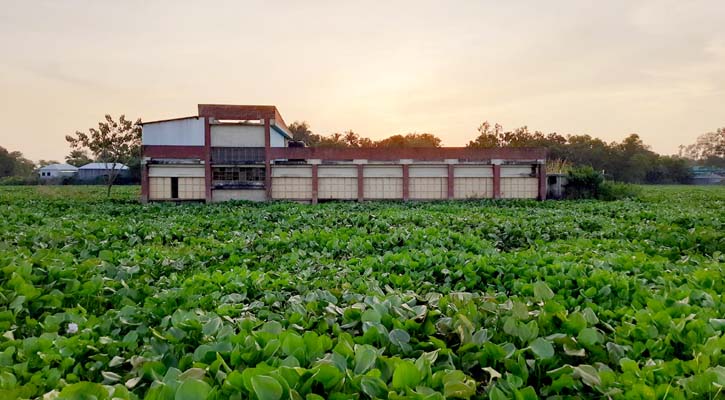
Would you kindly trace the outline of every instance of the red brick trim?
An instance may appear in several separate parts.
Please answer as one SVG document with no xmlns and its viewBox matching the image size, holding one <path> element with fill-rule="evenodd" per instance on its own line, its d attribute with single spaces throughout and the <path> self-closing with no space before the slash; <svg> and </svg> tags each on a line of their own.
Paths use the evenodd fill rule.
<svg viewBox="0 0 725 400">
<path fill-rule="evenodd" d="M 448 167 L 447 188 L 447 198 L 449 199 L 453 199 L 454 197 L 454 165 L 449 163 Z"/>
<path fill-rule="evenodd" d="M 209 118 L 204 118 L 205 130 L 204 152 L 205 172 L 205 199 L 207 203 L 212 202 L 212 179 L 211 156 L 211 127 Z"/>
<path fill-rule="evenodd" d="M 143 148 L 143 156 L 153 158 L 192 158 L 205 159 L 205 146 L 175 146 L 153 145 L 145 145 Z"/>
<path fill-rule="evenodd" d="M 318 189 L 319 185 L 318 172 L 318 165 L 314 163 L 311 167 L 312 179 L 312 186 L 311 193 L 312 197 L 311 201 L 313 205 L 318 203 Z"/>
<path fill-rule="evenodd" d="M 396 161 L 402 159 L 410 159 L 422 161 L 443 161 L 447 159 L 456 159 L 460 161 L 489 161 L 493 159 L 498 159 L 514 161 L 534 161 L 546 158 L 546 149 L 540 148 L 502 148 L 480 149 L 447 147 L 441 148 L 338 148 L 310 147 L 308 148 L 272 148 L 271 153 L 271 159 L 314 159 L 338 161 L 359 159 L 377 161 Z"/>
<path fill-rule="evenodd" d="M 265 181 L 266 199 L 270 201 L 272 197 L 271 188 L 271 181 L 272 183 L 271 174 L 271 159 L 270 155 L 271 145 L 271 138 L 270 119 L 265 117 L 264 124 L 265 146 Z"/>
<path fill-rule="evenodd" d="M 496 164 L 494 165 L 493 166 L 493 198 L 498 200 L 501 196 L 500 186 L 501 186 L 501 176 L 500 170 L 501 172 L 501 166 Z"/>
<path fill-rule="evenodd" d="M 539 193 L 538 200 L 546 200 L 547 192 L 548 191 L 547 182 L 546 168 L 545 164 L 540 164 L 538 169 L 539 185 Z"/>
<path fill-rule="evenodd" d="M 274 118 L 277 113 L 275 106 L 251 105 L 227 105 L 205 104 L 198 104 L 198 110 L 199 116 L 214 118 L 218 120 L 253 120 L 270 119 Z"/>
<path fill-rule="evenodd" d="M 409 199 L 409 165 L 407 164 L 403 164 L 402 167 L 402 196 L 404 201 L 410 200 Z"/>
<path fill-rule="evenodd" d="M 363 170 L 365 165 L 359 164 L 357 166 L 357 198 L 360 203 L 364 200 L 364 174 Z"/>
</svg>

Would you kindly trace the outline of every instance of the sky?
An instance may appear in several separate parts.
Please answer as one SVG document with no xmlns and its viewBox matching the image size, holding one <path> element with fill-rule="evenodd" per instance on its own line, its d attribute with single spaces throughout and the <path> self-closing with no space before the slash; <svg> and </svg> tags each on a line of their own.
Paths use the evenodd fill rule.
<svg viewBox="0 0 725 400">
<path fill-rule="evenodd" d="M 69 151 L 64 135 L 96 126 L 106 113 L 150 120 L 195 115 L 199 103 L 276 105 L 287 123 L 305 119 L 315 133 L 326 134 L 348 130 L 376 139 L 407 132 L 429 132 L 441 137 L 445 146 L 462 146 L 475 137 L 482 121 L 497 122 L 510 129 L 526 125 L 532 130 L 565 134 L 587 134 L 615 142 L 637 132 L 653 150 L 663 154 L 676 154 L 679 145 L 693 143 L 698 135 L 725 125 L 725 0 L 496 1 L 214 1 L 0 1 L 0 147 L 23 152 L 28 159 L 62 159 Z"/>
</svg>

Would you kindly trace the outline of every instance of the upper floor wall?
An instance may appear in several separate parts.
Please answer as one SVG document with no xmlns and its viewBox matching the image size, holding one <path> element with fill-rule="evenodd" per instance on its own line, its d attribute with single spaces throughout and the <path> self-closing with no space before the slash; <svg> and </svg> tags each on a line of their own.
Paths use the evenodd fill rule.
<svg viewBox="0 0 725 400">
<path fill-rule="evenodd" d="M 264 136 L 265 130 L 264 125 L 255 124 L 213 124 L 211 127 L 211 147 L 265 147 L 265 142 Z M 270 147 L 286 147 L 287 137 L 278 130 L 276 126 L 270 127 Z"/>
<path fill-rule="evenodd" d="M 142 144 L 146 146 L 205 146 L 205 124 L 204 117 L 190 117 L 186 118 L 146 123 L 142 128 Z M 210 127 L 211 140 L 210 147 L 265 147 L 265 126 L 260 123 L 219 123 L 213 122 Z M 270 147 L 286 147 L 290 136 L 284 127 L 279 125 L 277 120 L 270 120 Z"/>
<path fill-rule="evenodd" d="M 161 146 L 204 146 L 205 123 L 203 118 L 194 117 L 156 122 L 142 125 L 142 144 L 146 146 L 150 145 Z"/>
</svg>

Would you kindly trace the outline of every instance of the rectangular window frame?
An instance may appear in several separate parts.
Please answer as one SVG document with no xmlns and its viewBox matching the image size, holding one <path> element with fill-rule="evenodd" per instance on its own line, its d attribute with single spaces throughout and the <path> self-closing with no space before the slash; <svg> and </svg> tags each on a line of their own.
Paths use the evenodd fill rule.
<svg viewBox="0 0 725 400">
<path fill-rule="evenodd" d="M 212 166 L 212 186 L 216 189 L 265 189 L 265 177 L 266 171 L 264 166 L 254 165 L 248 166 Z"/>
</svg>

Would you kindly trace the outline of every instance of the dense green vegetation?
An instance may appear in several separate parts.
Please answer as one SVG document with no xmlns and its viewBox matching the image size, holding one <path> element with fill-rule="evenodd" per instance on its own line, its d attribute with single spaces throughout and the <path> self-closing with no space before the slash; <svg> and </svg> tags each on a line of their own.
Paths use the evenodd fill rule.
<svg viewBox="0 0 725 400">
<path fill-rule="evenodd" d="M 194 399 L 447 398 L 615 398 L 648 399 L 718 398 L 725 383 L 725 278 L 725 188 L 646 187 L 638 200 L 544 202 L 524 201 L 436 203 L 225 204 L 211 205 L 136 204 L 137 188 L 122 187 L 111 201 L 103 199 L 102 187 L 14 187 L 0 190 L 0 398 L 114 398 Z"/>
</svg>

